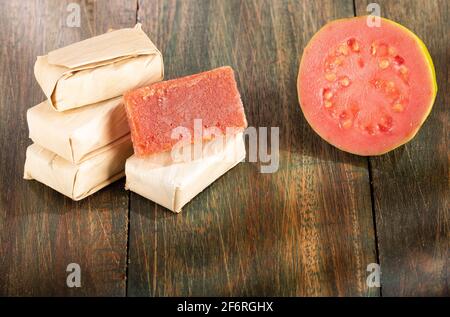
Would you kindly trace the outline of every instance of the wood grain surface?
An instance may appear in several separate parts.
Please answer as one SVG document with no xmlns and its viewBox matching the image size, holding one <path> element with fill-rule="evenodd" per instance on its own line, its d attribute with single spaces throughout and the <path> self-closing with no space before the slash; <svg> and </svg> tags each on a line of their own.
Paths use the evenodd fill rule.
<svg viewBox="0 0 450 317">
<path fill-rule="evenodd" d="M 0 64 L 0 84 L 2 88 L 0 98 L 0 154 L 1 170 L 0 193 L 1 197 L 0 220 L 0 295 L 40 295 L 98 295 L 125 296 L 128 216 L 128 193 L 123 190 L 123 181 L 118 182 L 80 202 L 74 202 L 49 188 L 35 181 L 22 180 L 26 148 L 30 143 L 26 121 L 26 110 L 45 99 L 34 78 L 33 67 L 37 55 L 42 55 L 51 50 L 104 32 L 110 28 L 120 28 L 135 24 L 136 3 L 119 1 L 83 2 L 81 6 L 81 28 L 66 27 L 67 5 L 74 1 L 3 1 L 0 13 L 0 41 L 2 45 Z M 82 288 L 68 288 L 66 284 L 66 266 L 71 263 L 78 263 L 81 268 Z"/>
<path fill-rule="evenodd" d="M 374 204 L 383 283 L 382 288 L 383 296 L 449 296 L 450 217 L 449 212 L 450 201 L 449 184 L 449 112 L 450 94 L 448 82 L 449 76 L 450 49 L 449 32 L 450 27 L 449 16 L 449 2 L 445 0 L 433 1 L 385 1 L 378 1 L 382 9 L 382 16 L 392 19 L 414 31 L 426 43 L 435 64 L 438 87 L 438 94 L 433 110 L 416 137 L 409 143 L 383 156 L 370 158 L 370 162 L 373 187 Z M 365 14 L 366 3 L 357 1 L 357 14 Z"/>
<path fill-rule="evenodd" d="M 248 162 L 242 163 L 222 177 L 186 206 L 180 215 L 169 214 L 154 203 L 132 193 L 130 209 L 130 253 L 128 295 L 171 296 L 240 296 L 371 295 L 366 285 L 366 265 L 376 261 L 367 159 L 341 152 L 322 141 L 310 128 L 302 117 L 297 100 L 296 80 L 302 48 L 316 31 L 328 20 L 353 15 L 352 2 L 318 1 L 153 1 L 140 3 L 138 18 L 164 55 L 166 79 L 174 78 L 229 64 L 235 69 L 249 125 L 256 127 L 280 127 L 280 167 L 275 174 L 261 174 L 258 164 Z"/>
<path fill-rule="evenodd" d="M 379 1 L 382 16 L 394 19 L 414 31 L 427 44 L 436 66 L 439 90 L 434 109 L 417 136 L 411 143 L 381 157 L 366 158 L 344 153 L 329 145 L 314 133 L 305 120 L 298 105 L 296 84 L 299 62 L 303 49 L 314 33 L 329 20 L 366 14 L 367 0 L 143 0 L 121 1 L 30 0 L 26 1 L 3 1 L 0 15 L 0 177 L 0 295 L 15 296 L 55 295 L 66 296 L 243 296 L 448 296 L 449 256 L 449 168 L 448 120 L 450 47 L 448 36 L 450 9 L 447 0 Z M 261 174 L 261 163 L 243 162 L 220 178 L 192 201 L 177 215 L 150 201 L 123 189 L 123 179 L 80 202 L 73 202 L 40 183 L 22 179 L 25 150 L 29 143 L 25 111 L 45 98 L 34 78 L 33 67 L 36 56 L 73 42 L 106 32 L 110 28 L 130 27 L 140 20 L 144 30 L 163 53 L 167 80 L 225 65 L 231 65 L 235 70 L 249 125 L 256 127 L 279 127 L 280 162 L 277 173 Z M 82 270 L 82 288 L 68 288 L 66 284 L 68 263 L 79 263 Z M 66 25 L 67 5 L 73 2 L 81 5 L 81 27 L 72 29 Z M 381 263 L 382 288 L 369 288 L 366 283 L 369 263 Z"/>
</svg>

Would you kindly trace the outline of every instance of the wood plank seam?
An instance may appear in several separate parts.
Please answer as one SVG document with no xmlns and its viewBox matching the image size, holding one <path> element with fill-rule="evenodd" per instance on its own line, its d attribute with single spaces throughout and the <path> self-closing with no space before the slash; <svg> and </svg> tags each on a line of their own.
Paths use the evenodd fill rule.
<svg viewBox="0 0 450 317">
<path fill-rule="evenodd" d="M 372 177 L 371 164 L 370 157 L 367 158 L 368 166 L 369 186 L 370 190 L 371 208 L 372 214 L 372 218 L 374 234 L 375 253 L 377 264 L 380 265 L 379 250 L 378 240 L 378 236 L 376 220 L 374 194 L 374 190 L 373 186 Z M 356 0 L 352 0 L 353 6 L 353 12 L 355 17 L 357 16 L 356 5 Z M 379 290 L 379 296 L 382 297 L 382 285 L 380 285 Z"/>
<path fill-rule="evenodd" d="M 371 161 L 369 156 L 367 159 L 368 163 L 369 185 L 370 189 L 370 193 L 372 212 L 373 222 L 375 251 L 377 264 L 381 265 L 380 261 L 379 252 L 378 235 L 376 219 L 375 206 L 374 190 L 373 185 L 373 179 Z M 383 298 L 382 291 L 382 283 L 380 283 L 379 292 L 379 296 Z"/>
<path fill-rule="evenodd" d="M 129 265 L 130 257 L 129 259 L 130 241 L 130 230 L 131 208 L 131 193 L 132 192 L 128 191 L 128 203 L 127 208 L 128 206 L 127 215 L 128 213 L 127 230 L 127 236 L 126 253 L 125 274 L 125 297 L 128 297 L 128 292 L 129 270 Z M 136 25 L 139 21 L 139 16 L 140 0 L 136 0 L 136 4 L 135 21 Z"/>
<path fill-rule="evenodd" d="M 375 290 L 367 287 L 365 281 L 366 264 L 377 261 L 374 249 L 373 215 L 368 184 L 369 180 L 365 158 L 358 158 L 335 151 L 325 151 L 329 148 L 313 136 L 308 127 L 286 124 L 283 131 L 292 133 L 292 137 L 282 137 L 285 158 L 292 166 L 282 165 L 279 173 L 270 177 L 258 177 L 250 165 L 242 165 L 227 175 L 228 181 L 218 181 L 199 199 L 193 199 L 187 210 L 176 218 L 152 203 L 132 194 L 130 205 L 130 220 L 129 280 L 127 291 L 129 296 L 226 295 L 232 292 L 235 296 L 256 294 L 263 295 L 314 295 L 318 294 L 365 295 L 375 294 Z M 222 1 L 163 1 L 147 2 L 141 1 L 138 17 L 151 37 L 165 54 L 169 77 L 186 75 L 226 63 L 240 70 L 238 76 L 249 117 L 254 126 L 275 125 L 283 119 L 299 115 L 296 92 L 289 88 L 295 81 L 296 71 L 287 64 L 297 65 L 301 47 L 297 44 L 307 41 L 312 30 L 298 31 L 296 26 L 311 21 L 306 13 L 319 8 L 315 2 Z M 349 0 L 340 6 L 331 1 L 324 1 L 328 13 L 321 16 L 320 25 L 332 18 L 354 15 L 353 1 Z M 258 189 L 249 186 L 248 192 L 233 189 L 229 183 L 232 179 L 243 184 L 247 180 L 258 179 Z M 284 196 L 275 192 L 270 202 L 257 195 L 262 191 L 279 190 L 284 183 L 290 184 Z M 285 107 L 275 118 L 267 115 L 277 102 Z M 221 263 L 226 259 L 232 277 L 231 284 L 226 287 L 228 279 Z M 276 82 L 271 78 L 279 78 L 279 88 L 287 94 L 277 94 Z M 349 229 L 351 234 L 348 240 L 344 229 L 335 233 L 334 227 Z M 209 12 L 219 12 L 217 20 L 206 17 Z M 272 50 L 257 48 L 275 42 Z M 299 250 L 303 244 L 309 244 L 314 250 Z M 304 230 L 315 229 L 319 234 L 311 236 Z M 255 85 L 247 85 L 246 80 L 258 78 Z M 282 17 L 288 12 L 293 16 L 288 22 Z M 221 245 L 222 238 L 227 250 L 215 248 Z M 305 256 L 310 251 L 316 253 L 312 259 Z M 253 18 L 255 23 L 239 24 Z M 307 269 L 315 270 L 313 274 L 308 276 Z M 241 263 L 241 256 L 245 256 L 249 259 Z M 314 170 L 321 176 L 314 179 Z M 267 257 L 267 251 L 273 253 L 273 257 Z M 346 269 L 357 267 L 357 272 Z M 301 282 L 305 280 L 311 281 L 310 285 Z M 240 207 L 237 199 L 245 203 Z M 237 32 L 245 27 L 247 32 Z M 310 158 L 314 153 L 319 157 Z"/>
</svg>

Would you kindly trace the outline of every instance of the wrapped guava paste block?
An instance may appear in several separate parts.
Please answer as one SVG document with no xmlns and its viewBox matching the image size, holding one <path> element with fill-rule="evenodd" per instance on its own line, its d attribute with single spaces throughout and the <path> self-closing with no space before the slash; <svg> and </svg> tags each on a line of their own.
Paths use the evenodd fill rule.
<svg viewBox="0 0 450 317">
<path fill-rule="evenodd" d="M 47 149 L 68 161 L 74 163 L 78 163 L 108 149 L 111 143 L 130 133 L 125 110 L 121 97 L 117 97 L 88 106 L 63 112 L 55 112 L 47 100 L 27 110 L 27 119 L 29 130 L 29 136 L 33 142 Z"/>
<path fill-rule="evenodd" d="M 58 111 L 62 111 L 95 103 L 122 95 L 125 91 L 153 83 L 163 79 L 163 62 L 161 53 L 142 30 L 138 23 L 134 28 L 127 28 L 114 31 L 97 36 L 54 50 L 43 56 L 38 56 L 34 69 L 35 76 L 53 108 Z"/>
<path fill-rule="evenodd" d="M 125 169 L 126 177 L 126 189 L 130 190 L 165 207 L 174 212 L 180 212 L 183 206 L 191 200 L 221 176 L 245 159 L 246 151 L 242 133 L 237 133 L 215 138 L 209 141 L 204 141 L 199 144 L 188 144 L 174 151 L 161 152 L 141 158 L 134 155 L 127 160 Z M 199 156 L 195 155 L 197 145 L 200 145 Z"/>
<path fill-rule="evenodd" d="M 76 164 L 66 160 L 54 153 L 36 144 L 32 144 L 27 148 L 25 165 L 24 170 L 24 178 L 30 180 L 34 179 L 48 186 L 74 200 L 80 200 L 92 194 L 124 176 L 124 168 L 126 159 L 132 155 L 133 151 L 130 136 L 126 135 L 113 143 L 109 149 L 98 154 L 80 163 Z"/>
</svg>

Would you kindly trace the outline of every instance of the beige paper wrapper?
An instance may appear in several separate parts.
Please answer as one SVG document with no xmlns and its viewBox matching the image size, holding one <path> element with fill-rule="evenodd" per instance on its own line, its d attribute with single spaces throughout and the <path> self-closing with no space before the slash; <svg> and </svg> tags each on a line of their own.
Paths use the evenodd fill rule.
<svg viewBox="0 0 450 317">
<path fill-rule="evenodd" d="M 34 67 L 35 76 L 53 108 L 58 111 L 62 111 L 95 103 L 121 95 L 126 91 L 162 80 L 163 76 L 163 64 L 162 55 L 142 30 L 138 23 L 134 28 L 121 29 L 107 33 L 52 51 L 47 55 L 38 57 Z"/>
<path fill-rule="evenodd" d="M 111 143 L 129 133 L 129 129 L 125 109 L 122 101 L 122 97 L 117 97 L 109 100 L 85 107 L 69 110 L 62 113 L 54 111 L 50 104 L 46 101 L 27 110 L 27 119 L 29 130 L 29 137 L 37 144 L 47 149 L 70 162 L 75 163 L 79 163 L 104 151 L 109 149 Z"/>
<path fill-rule="evenodd" d="M 165 207 L 174 212 L 180 212 L 182 207 L 217 179 L 244 159 L 246 155 L 245 146 L 242 133 L 239 133 L 225 142 L 222 138 L 207 142 L 202 151 L 202 157 L 196 160 L 174 163 L 170 152 L 166 152 L 153 155 L 146 158 L 138 158 L 134 155 L 127 160 L 125 169 L 126 177 L 126 189 L 130 190 Z M 189 145 L 192 150 L 194 145 Z"/>
<path fill-rule="evenodd" d="M 115 142 L 111 148 L 79 164 L 74 164 L 43 148 L 36 144 L 32 144 L 27 148 L 25 165 L 24 170 L 24 178 L 29 180 L 34 179 L 50 187 L 74 200 L 80 200 L 92 194 L 124 176 L 124 167 L 126 159 L 133 154 L 132 145 L 130 135 L 126 135 Z"/>
</svg>

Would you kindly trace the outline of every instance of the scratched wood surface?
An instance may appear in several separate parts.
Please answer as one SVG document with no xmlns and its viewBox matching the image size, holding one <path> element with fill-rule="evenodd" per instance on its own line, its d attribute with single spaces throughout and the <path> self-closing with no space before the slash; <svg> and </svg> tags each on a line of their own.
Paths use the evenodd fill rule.
<svg viewBox="0 0 450 317">
<path fill-rule="evenodd" d="M 413 30 L 425 41 L 435 61 L 440 91 L 433 111 L 419 134 L 410 144 L 385 156 L 368 159 L 340 152 L 320 139 L 304 120 L 297 102 L 296 81 L 299 59 L 306 43 L 321 26 L 332 19 L 366 14 L 366 0 L 321 1 L 281 0 L 213 0 L 85 1 L 31 0 L 3 2 L 0 14 L 0 89 L 0 295 L 152 296 L 229 295 L 371 296 L 428 295 L 448 296 L 449 205 L 448 150 L 449 5 L 446 0 L 422 1 L 379 1 L 382 15 L 397 20 Z M 81 202 L 73 202 L 41 184 L 22 180 L 25 149 L 28 144 L 25 111 L 45 98 L 32 75 L 35 57 L 52 49 L 116 28 L 133 26 L 138 19 L 163 54 L 167 80 L 227 64 L 235 69 L 249 124 L 256 127 L 280 127 L 280 164 L 276 174 L 260 174 L 260 163 L 244 162 L 223 176 L 187 205 L 181 214 L 175 215 L 138 195 L 123 191 L 123 179 Z M 66 286 L 66 265 L 73 262 L 82 265 L 82 288 L 70 289 Z M 368 263 L 381 262 L 383 288 L 367 288 L 366 281 Z M 81 4 L 81 27 L 66 27 L 67 5 L 72 2 Z"/>
<path fill-rule="evenodd" d="M 26 148 L 30 143 L 26 121 L 26 109 L 42 101 L 44 97 L 34 78 L 33 67 L 37 55 L 42 55 L 51 50 L 105 32 L 109 27 L 119 28 L 135 24 L 136 3 L 117 1 L 83 3 L 81 7 L 81 28 L 70 28 L 66 26 L 67 6 L 71 1 L 2 1 L 0 13 L 0 40 L 2 44 L 0 64 L 0 130 L 0 159 L 1 165 L 0 198 L 0 295 L 16 296 L 55 295 L 98 295 L 125 296 L 128 213 L 128 193 L 123 190 L 123 180 L 80 202 L 74 202 L 38 182 L 22 180 Z M 69 263 L 77 263 L 81 266 L 82 288 L 68 288 L 66 284 L 66 268 Z"/>
<path fill-rule="evenodd" d="M 450 217 L 449 212 L 450 201 L 449 184 L 449 112 L 450 94 L 448 82 L 449 76 L 450 48 L 449 34 L 450 24 L 450 10 L 449 1 L 444 0 L 434 1 L 385 1 L 379 1 L 382 15 L 395 20 L 414 31 L 426 44 L 434 61 L 439 89 L 433 110 L 418 134 L 410 143 L 386 155 L 370 159 L 377 230 L 378 244 L 382 274 L 382 294 L 388 296 L 449 296 Z M 358 14 L 364 14 L 367 3 L 358 1 L 356 7 Z"/>
<path fill-rule="evenodd" d="M 247 162 L 241 164 L 226 174 L 187 205 L 180 215 L 171 214 L 155 204 L 134 194 L 131 198 L 128 294 L 150 296 L 231 296 L 272 295 L 283 296 L 328 295 L 374 295 L 378 292 L 366 287 L 366 266 L 376 260 L 367 159 L 340 152 L 322 141 L 309 127 L 302 116 L 297 102 L 296 79 L 302 49 L 311 36 L 328 20 L 353 15 L 353 2 L 322 1 L 140 1 L 138 16 L 144 28 L 164 54 L 166 78 L 173 78 L 206 70 L 223 65 L 230 65 L 235 69 L 249 125 L 256 127 L 280 127 L 280 165 L 277 173 L 261 174 L 258 164 Z"/>
</svg>

